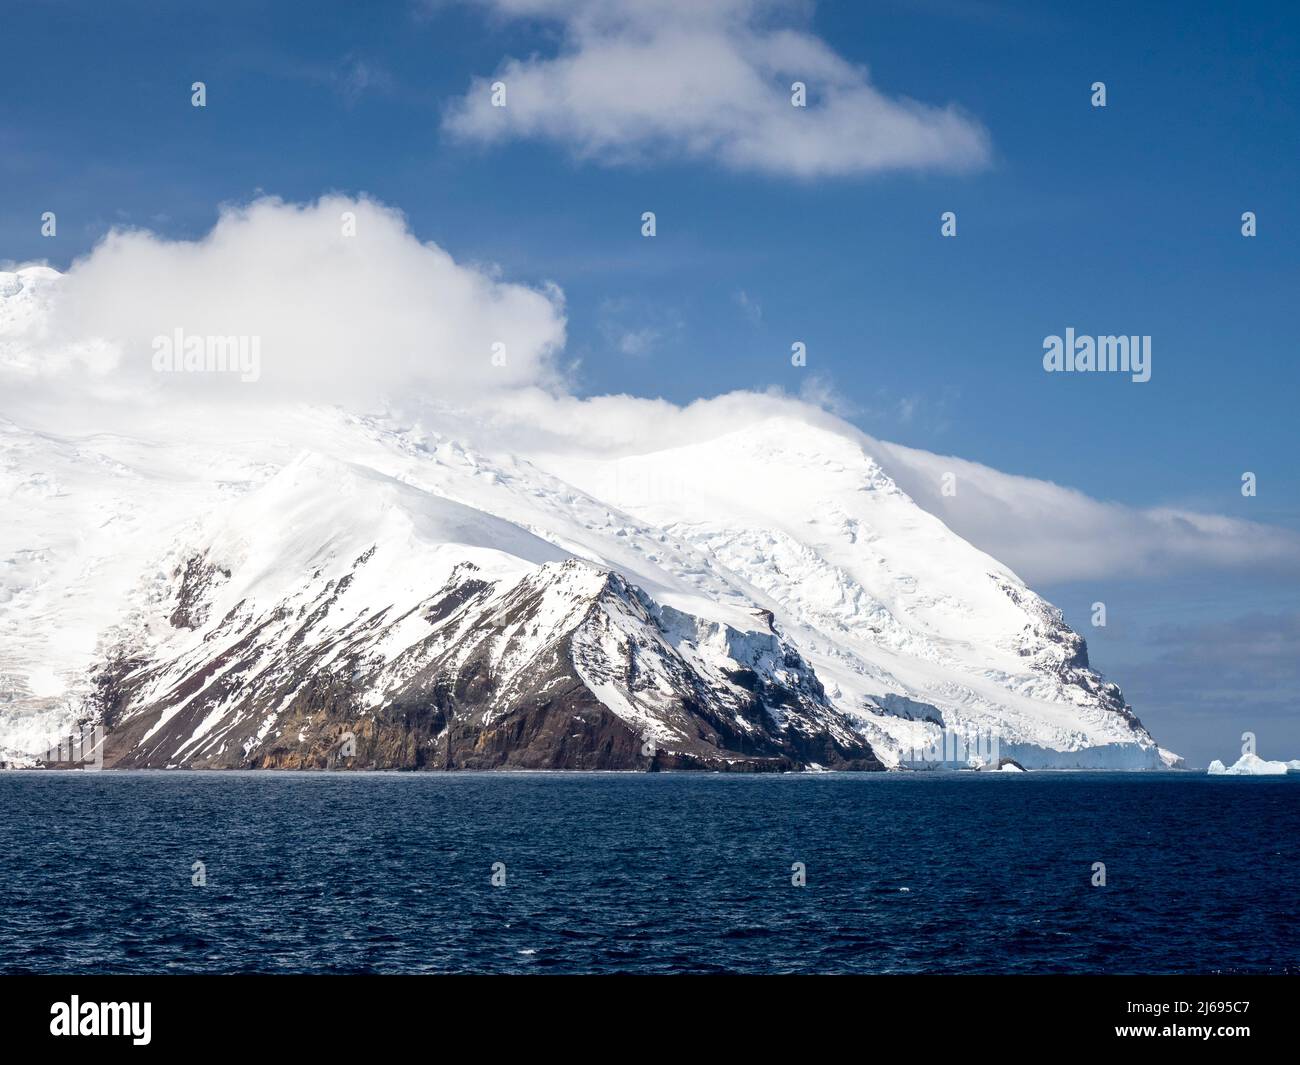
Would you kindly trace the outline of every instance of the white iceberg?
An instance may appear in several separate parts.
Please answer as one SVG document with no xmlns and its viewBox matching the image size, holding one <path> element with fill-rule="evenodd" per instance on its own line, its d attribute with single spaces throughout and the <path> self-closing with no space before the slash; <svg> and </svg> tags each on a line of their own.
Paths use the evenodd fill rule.
<svg viewBox="0 0 1300 1065">
<path fill-rule="evenodd" d="M 1245 753 L 1231 767 L 1225 767 L 1224 763 L 1217 759 L 1211 762 L 1207 770 L 1208 775 L 1235 775 L 1256 776 L 1287 775 L 1289 765 L 1294 765 L 1300 768 L 1300 762 L 1267 761 L 1252 753 Z"/>
</svg>

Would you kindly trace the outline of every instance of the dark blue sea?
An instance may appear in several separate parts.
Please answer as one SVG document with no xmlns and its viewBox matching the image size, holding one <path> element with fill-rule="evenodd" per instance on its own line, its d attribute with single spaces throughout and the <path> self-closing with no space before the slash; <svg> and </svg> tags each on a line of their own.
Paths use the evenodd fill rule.
<svg viewBox="0 0 1300 1065">
<path fill-rule="evenodd" d="M 839 775 L 330 774 L 325 773 L 0 773 L 0 973 L 321 972 L 1166 973 L 1300 972 L 1300 779 L 1212 778 L 1193 774 Z M 806 887 L 791 884 L 796 861 L 806 868 Z M 1106 885 L 1093 886 L 1095 862 L 1105 863 Z M 494 862 L 504 864 L 505 886 L 492 885 Z M 193 885 L 195 862 L 204 862 L 206 886 Z"/>
</svg>

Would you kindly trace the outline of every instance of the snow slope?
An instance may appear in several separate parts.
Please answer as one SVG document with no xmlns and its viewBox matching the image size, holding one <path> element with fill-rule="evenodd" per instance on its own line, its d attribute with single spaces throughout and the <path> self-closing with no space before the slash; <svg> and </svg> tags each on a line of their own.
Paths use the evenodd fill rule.
<svg viewBox="0 0 1300 1065">
<path fill-rule="evenodd" d="M 1127 710 L 1118 689 L 1088 669 L 1085 642 L 1065 625 L 1058 611 L 1032 592 L 1005 566 L 966 543 L 897 488 L 876 460 L 850 437 L 788 418 L 773 418 L 710 441 L 611 460 L 557 455 L 541 459 L 549 469 L 685 542 L 708 552 L 725 568 L 767 597 L 842 709 L 855 714 L 883 757 L 896 762 L 900 748 L 923 747 L 940 723 L 964 736 L 991 729 L 1001 740 L 1001 753 L 1031 767 L 1157 767 L 1171 763 Z"/>
</svg>

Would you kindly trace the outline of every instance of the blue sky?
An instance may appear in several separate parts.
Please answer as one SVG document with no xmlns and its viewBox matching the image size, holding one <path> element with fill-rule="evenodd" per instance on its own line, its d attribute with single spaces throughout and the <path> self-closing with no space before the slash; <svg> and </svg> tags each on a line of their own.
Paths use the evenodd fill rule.
<svg viewBox="0 0 1300 1065">
<path fill-rule="evenodd" d="M 567 297 L 569 341 L 579 392 L 661 395 L 679 402 L 741 388 L 804 388 L 814 376 L 852 420 L 876 436 L 1074 487 L 1102 500 L 1206 510 L 1300 530 L 1294 310 L 1300 285 L 1300 12 L 1291 4 L 834 3 L 795 5 L 769 17 L 815 36 L 852 64 L 865 64 L 878 91 L 941 107 L 951 103 L 988 134 L 988 163 L 970 170 L 921 167 L 811 177 L 761 171 L 662 150 L 614 166 L 579 156 L 559 139 L 469 143 L 442 128 L 444 111 L 507 58 L 555 54 L 564 31 L 555 19 L 509 19 L 470 3 L 227 3 L 6 4 L 0 50 L 0 260 L 45 259 L 62 268 L 116 225 L 143 226 L 174 238 L 205 234 L 223 202 L 243 202 L 262 192 L 305 201 L 331 190 L 368 194 L 407 213 L 414 231 L 462 260 L 496 262 L 509 280 L 559 283 Z M 1239 568 L 1039 586 L 1089 639 L 1095 663 L 1121 683 L 1139 715 L 1165 743 L 1198 761 L 1233 756 L 1243 727 L 1259 732 L 1263 755 L 1300 758 L 1295 576 Z M 1153 379 L 1043 373 L 1042 338 L 1071 326 L 1081 333 L 1152 335 Z M 1197 695 L 1231 669 L 1213 656 L 1259 632 L 1291 635 L 1245 643 L 1268 660 L 1242 669 L 1239 707 Z M 1107 629 L 1087 625 L 1091 602 L 1109 603 Z M 939 214 L 957 212 L 958 237 L 940 238 Z M 38 219 L 57 210 L 60 235 L 42 239 Z M 790 343 L 807 343 L 808 368 L 790 367 Z M 1240 214 L 1256 211 L 1260 235 L 1242 238 Z M 208 107 L 190 107 L 192 81 L 207 83 Z M 640 214 L 656 211 L 658 236 L 640 237 Z M 1090 107 L 1090 84 L 1107 83 L 1107 108 Z M 1258 474 L 1258 497 L 1240 496 L 1244 470 Z"/>
</svg>

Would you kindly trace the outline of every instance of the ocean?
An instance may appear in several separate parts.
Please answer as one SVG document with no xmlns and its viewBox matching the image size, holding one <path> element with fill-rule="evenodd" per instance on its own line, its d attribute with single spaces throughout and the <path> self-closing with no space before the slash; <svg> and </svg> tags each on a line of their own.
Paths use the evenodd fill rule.
<svg viewBox="0 0 1300 1065">
<path fill-rule="evenodd" d="M 532 973 L 1300 973 L 1300 778 L 1214 778 L 1188 773 L 695 775 L 687 774 L 152 772 L 0 772 L 0 973 L 453 972 Z"/>
</svg>

